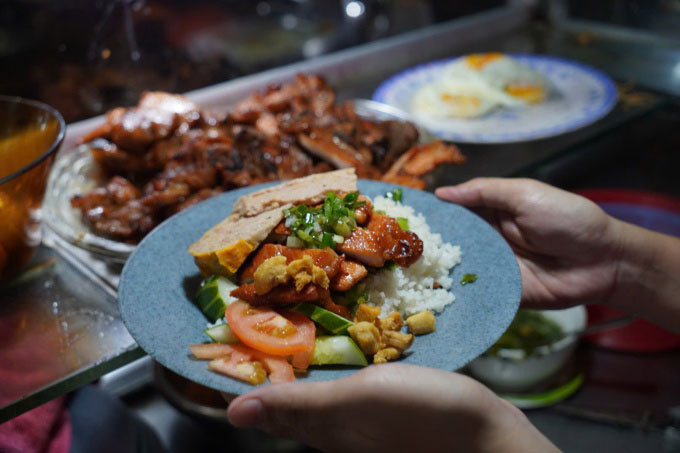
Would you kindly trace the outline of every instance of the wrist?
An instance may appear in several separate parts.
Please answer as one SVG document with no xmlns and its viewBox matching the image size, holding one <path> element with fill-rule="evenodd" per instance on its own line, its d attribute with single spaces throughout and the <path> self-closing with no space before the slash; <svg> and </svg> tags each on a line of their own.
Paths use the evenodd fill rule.
<svg viewBox="0 0 680 453">
<path fill-rule="evenodd" d="M 680 270 L 680 239 L 652 231 L 618 220 L 614 220 L 617 233 L 617 245 L 615 283 L 607 302 L 610 305 L 630 313 L 642 316 L 676 331 L 680 328 L 680 306 L 677 302 L 677 295 L 680 291 L 680 281 L 676 278 Z"/>
<path fill-rule="evenodd" d="M 618 308 L 624 308 L 620 305 L 626 305 L 622 297 L 630 288 L 630 282 L 635 280 L 635 276 L 639 273 L 639 269 L 634 262 L 630 260 L 630 249 L 632 245 L 633 238 L 628 224 L 612 217 L 609 217 L 609 230 L 612 240 L 610 246 L 611 248 L 610 257 L 614 271 L 614 276 L 607 297 L 601 302 L 607 305 Z"/>
<path fill-rule="evenodd" d="M 557 452 L 561 451 L 535 427 L 532 425 L 523 412 L 506 401 L 497 397 L 497 406 L 489 437 L 490 441 L 487 445 L 490 447 L 487 451 L 494 452 L 502 451 L 511 453 L 516 452 Z"/>
</svg>

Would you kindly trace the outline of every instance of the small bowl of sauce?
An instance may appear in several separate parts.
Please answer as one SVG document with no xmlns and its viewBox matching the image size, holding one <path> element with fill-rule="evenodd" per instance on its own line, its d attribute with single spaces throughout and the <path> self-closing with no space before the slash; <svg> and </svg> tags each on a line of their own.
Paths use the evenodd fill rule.
<svg viewBox="0 0 680 453">
<path fill-rule="evenodd" d="M 55 155 L 64 137 L 66 128 L 63 118 L 56 110 L 45 104 L 16 97 L 0 96 L 0 281 L 7 280 L 18 273 L 28 263 L 40 241 L 40 209 L 44 194 L 48 174 Z"/>
</svg>

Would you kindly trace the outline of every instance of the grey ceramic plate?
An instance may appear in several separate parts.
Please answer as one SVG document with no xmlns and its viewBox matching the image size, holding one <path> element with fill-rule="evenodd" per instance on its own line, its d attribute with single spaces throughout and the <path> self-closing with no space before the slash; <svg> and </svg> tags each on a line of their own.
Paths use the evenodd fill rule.
<svg viewBox="0 0 680 453">
<path fill-rule="evenodd" d="M 234 201 L 240 196 L 263 187 L 257 186 L 236 190 L 208 200 L 168 219 L 141 242 L 126 263 L 121 276 L 118 299 L 121 315 L 129 331 L 142 349 L 167 368 L 193 381 L 224 392 L 238 394 L 251 390 L 252 386 L 209 371 L 206 362 L 192 359 L 187 346 L 208 341 L 205 335 L 206 319 L 193 303 L 193 296 L 202 279 L 187 249 L 206 230 L 229 214 Z M 437 330 L 433 334 L 417 337 L 408 355 L 401 362 L 455 371 L 485 351 L 508 327 L 518 307 L 521 294 L 521 279 L 519 269 L 512 251 L 498 233 L 479 217 L 462 207 L 441 201 L 430 193 L 404 188 L 404 202 L 425 216 L 433 232 L 440 233 L 444 241 L 461 246 L 462 262 L 452 270 L 456 300 L 437 316 Z M 298 377 L 302 381 L 330 380 L 346 376 L 358 370 L 353 367 L 312 367 L 307 375 Z M 358 190 L 372 198 L 395 188 L 391 184 L 360 180 Z M 477 282 L 463 286 L 458 283 L 466 272 L 477 274 Z"/>
</svg>

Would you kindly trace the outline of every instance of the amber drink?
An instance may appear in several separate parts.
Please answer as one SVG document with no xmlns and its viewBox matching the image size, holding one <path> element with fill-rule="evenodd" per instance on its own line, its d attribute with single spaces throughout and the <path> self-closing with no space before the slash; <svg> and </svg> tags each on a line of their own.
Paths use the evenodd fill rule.
<svg viewBox="0 0 680 453">
<path fill-rule="evenodd" d="M 48 173 L 57 149 L 63 139 L 65 131 L 64 120 L 56 110 L 44 104 L 19 98 L 0 96 L 0 281 L 6 280 L 17 274 L 31 258 L 40 240 L 39 212 L 44 193 Z"/>
</svg>

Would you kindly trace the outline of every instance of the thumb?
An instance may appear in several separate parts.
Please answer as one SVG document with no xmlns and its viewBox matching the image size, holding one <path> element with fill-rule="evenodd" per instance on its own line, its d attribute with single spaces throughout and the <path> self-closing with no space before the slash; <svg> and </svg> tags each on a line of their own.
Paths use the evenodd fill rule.
<svg viewBox="0 0 680 453">
<path fill-rule="evenodd" d="M 326 382 L 290 383 L 271 385 L 252 391 L 233 400 L 229 406 L 227 413 L 229 419 L 233 425 L 242 428 L 257 428 L 277 436 L 296 439 L 301 442 L 313 445 L 317 443 L 314 437 L 321 433 L 328 433 L 328 427 L 333 426 L 337 411 L 335 410 L 342 401 L 342 391 L 332 387 L 332 381 Z"/>
<path fill-rule="evenodd" d="M 444 200 L 454 202 L 470 208 L 492 208 L 514 213 L 525 199 L 532 186 L 542 184 L 536 181 L 525 179 L 481 178 L 475 178 L 460 185 L 440 187 L 435 190 L 435 195 Z"/>
</svg>

